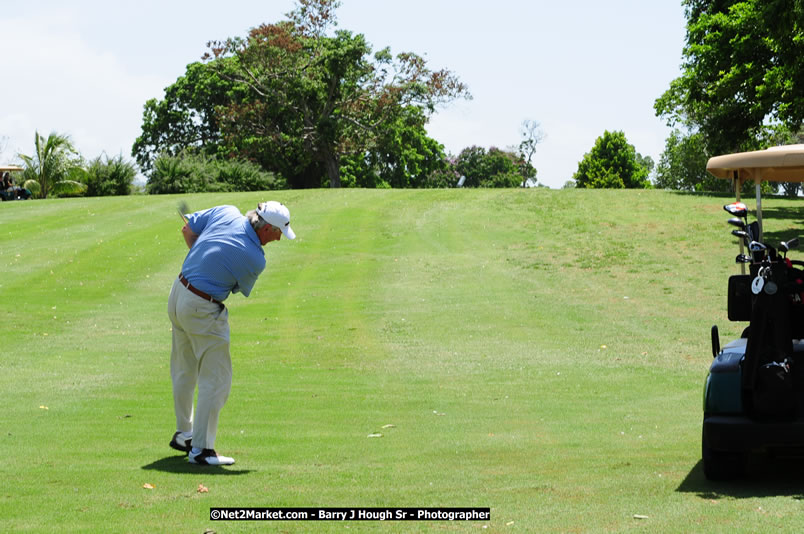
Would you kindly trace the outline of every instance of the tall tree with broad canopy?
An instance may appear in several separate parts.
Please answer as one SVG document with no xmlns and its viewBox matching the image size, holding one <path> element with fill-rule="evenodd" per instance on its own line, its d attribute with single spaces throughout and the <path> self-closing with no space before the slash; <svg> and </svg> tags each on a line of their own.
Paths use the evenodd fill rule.
<svg viewBox="0 0 804 534">
<path fill-rule="evenodd" d="M 797 131 L 804 120 L 804 1 L 797 0 L 682 0 L 687 20 L 686 44 L 683 49 L 683 74 L 671 82 L 669 89 L 654 103 L 656 114 L 667 119 L 669 125 L 681 124 L 701 134 L 710 155 L 758 148 L 756 141 L 764 135 L 762 131 L 768 123 L 781 122 L 791 131 Z"/>
<path fill-rule="evenodd" d="M 216 107 L 242 102 L 248 99 L 250 91 L 246 85 L 234 83 L 221 75 L 227 72 L 234 73 L 233 60 L 222 60 L 214 66 L 198 62 L 188 65 L 184 76 L 179 77 L 176 82 L 165 89 L 164 100 L 150 99 L 144 105 L 142 133 L 136 140 L 132 149 L 132 155 L 142 170 L 148 174 L 152 171 L 155 158 L 162 154 L 170 156 L 191 152 L 210 156 L 227 154 L 219 127 Z"/>
<path fill-rule="evenodd" d="M 379 144 L 388 127 L 407 113 L 410 107 L 418 108 L 426 119 L 440 106 L 458 98 L 471 98 L 466 86 L 447 70 L 431 71 L 422 57 L 412 53 L 401 53 L 393 56 L 387 47 L 375 53 L 362 35 L 343 30 L 327 36 L 327 30 L 336 25 L 335 10 L 341 4 L 336 0 L 298 0 L 296 9 L 287 15 L 288 20 L 273 24 L 264 24 L 251 30 L 247 38 L 236 37 L 209 43 L 210 52 L 204 56 L 211 66 L 218 68 L 221 59 L 233 59 L 237 69 L 234 74 L 221 68 L 221 76 L 251 88 L 251 97 L 245 101 L 226 104 L 219 108 L 221 130 L 228 142 L 274 153 L 306 154 L 310 161 L 295 161 L 300 168 L 316 165 L 323 167 L 331 187 L 341 187 L 340 169 L 342 158 L 366 153 Z"/>
<path fill-rule="evenodd" d="M 611 132 L 605 131 L 603 135 L 596 140 L 595 144 L 589 153 L 585 154 L 573 177 L 577 188 L 642 188 L 651 187 L 648 178 L 653 165 L 652 158 L 644 157 L 637 153 L 634 147 L 627 142 L 624 132 L 620 131 Z"/>
</svg>

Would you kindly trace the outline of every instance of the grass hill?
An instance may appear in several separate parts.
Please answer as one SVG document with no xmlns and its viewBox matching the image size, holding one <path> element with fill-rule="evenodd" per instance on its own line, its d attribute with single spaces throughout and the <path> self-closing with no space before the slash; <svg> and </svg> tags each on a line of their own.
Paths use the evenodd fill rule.
<svg viewBox="0 0 804 534">
<path fill-rule="evenodd" d="M 327 190 L 185 196 L 194 211 L 226 203 L 247 211 L 261 200 L 276 199 L 288 204 L 298 239 L 266 246 L 268 265 L 249 299 L 234 294 L 229 300 L 234 376 L 232 393 L 222 413 L 216 449 L 238 460 L 232 468 L 206 469 L 190 466 L 166 446 L 174 429 L 169 373 L 170 325 L 166 312 L 168 292 L 186 253 L 173 196 L 73 199 L 4 203 L 0 207 L 0 252 L 3 331 L 0 346 L 0 481 L 0 515 L 3 531 L 41 531 L 178 532 L 281 530 L 285 532 L 375 530 L 377 523 L 210 522 L 210 506 L 303 507 L 491 507 L 489 523 L 389 523 L 383 531 L 440 530 L 515 532 L 800 530 L 801 472 L 772 462 L 738 485 L 706 483 L 700 464 L 701 391 L 711 357 L 709 328 L 717 323 L 724 342 L 738 336 L 743 326 L 726 320 L 726 290 L 738 248 L 721 206 L 731 198 L 650 191 L 536 190 Z M 766 235 L 771 243 L 797 235 L 804 225 L 797 200 L 766 199 Z"/>
</svg>

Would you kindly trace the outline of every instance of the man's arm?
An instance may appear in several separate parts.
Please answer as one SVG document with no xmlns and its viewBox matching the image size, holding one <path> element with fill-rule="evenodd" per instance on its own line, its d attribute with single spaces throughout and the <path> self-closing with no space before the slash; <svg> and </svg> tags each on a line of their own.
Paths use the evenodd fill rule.
<svg viewBox="0 0 804 534">
<path fill-rule="evenodd" d="M 185 224 L 181 231 L 183 235 L 188 248 L 192 248 L 193 244 L 195 243 L 199 236 L 190 229 L 189 224 Z"/>
<path fill-rule="evenodd" d="M 238 279 L 233 292 L 240 292 L 243 296 L 248 297 L 250 294 L 260 274 L 264 268 L 264 263 L 261 267 L 257 267 L 258 271 L 246 273 L 239 279 Z"/>
</svg>

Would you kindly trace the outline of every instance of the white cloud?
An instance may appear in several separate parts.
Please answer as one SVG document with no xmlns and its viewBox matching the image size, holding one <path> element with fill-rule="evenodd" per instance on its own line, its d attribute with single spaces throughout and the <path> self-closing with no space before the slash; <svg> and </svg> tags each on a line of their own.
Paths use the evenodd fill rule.
<svg viewBox="0 0 804 534">
<path fill-rule="evenodd" d="M 31 153 L 35 130 L 44 136 L 53 131 L 69 135 L 80 152 L 87 158 L 93 158 L 105 152 L 111 156 L 121 153 L 128 158 L 134 140 L 139 132 L 143 104 L 152 95 L 154 87 L 161 83 L 152 76 L 133 75 L 113 53 L 93 48 L 81 33 L 74 13 L 66 9 L 39 16 L 6 20 L 3 24 L 4 51 L 0 56 L 0 72 L 11 73 L 11 80 L 0 87 L 0 100 L 11 105 L 0 107 L 0 134 L 9 139 L 3 156 L 6 160 L 18 152 Z"/>
</svg>

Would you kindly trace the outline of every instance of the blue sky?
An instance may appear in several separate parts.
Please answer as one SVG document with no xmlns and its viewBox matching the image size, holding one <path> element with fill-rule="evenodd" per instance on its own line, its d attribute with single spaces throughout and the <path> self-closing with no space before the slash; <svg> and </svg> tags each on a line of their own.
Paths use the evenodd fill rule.
<svg viewBox="0 0 804 534">
<path fill-rule="evenodd" d="M 469 145 L 507 147 L 517 144 L 523 119 L 538 120 L 545 135 L 533 159 L 540 182 L 555 188 L 570 180 L 583 156 L 605 130 L 621 130 L 640 153 L 658 160 L 670 129 L 654 114 L 653 103 L 679 74 L 686 24 L 680 0 L 543 1 L 343 0 L 337 12 L 339 28 L 364 34 L 375 50 L 390 45 L 392 52 L 412 51 L 426 57 L 431 68 L 448 68 L 467 84 L 474 98 L 441 108 L 428 125 L 428 132 L 454 154 Z M 67 133 L 84 156 L 91 159 L 101 154 L 128 156 L 141 127 L 143 105 L 149 98 L 162 98 L 164 89 L 205 53 L 207 41 L 246 34 L 251 27 L 280 20 L 295 6 L 293 0 L 161 1 L 114 2 L 94 0 L 53 1 L 3 0 L 0 12 L 0 165 L 16 161 L 16 152 L 31 153 L 35 131 Z"/>
</svg>

